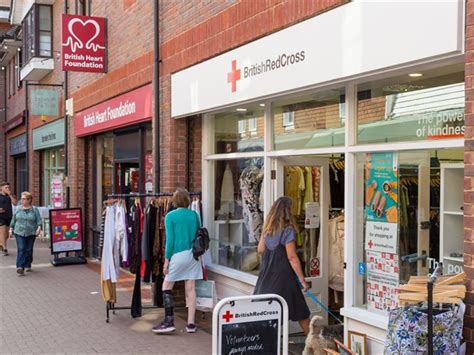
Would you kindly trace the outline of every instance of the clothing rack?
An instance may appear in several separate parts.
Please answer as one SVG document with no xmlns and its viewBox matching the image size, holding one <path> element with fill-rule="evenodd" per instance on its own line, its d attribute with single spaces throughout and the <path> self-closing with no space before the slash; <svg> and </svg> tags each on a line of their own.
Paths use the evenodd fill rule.
<svg viewBox="0 0 474 355">
<path fill-rule="evenodd" d="M 150 197 L 171 197 L 175 193 L 163 192 L 158 193 L 139 193 L 117 194 L 108 194 L 106 198 L 124 198 L 131 197 L 129 198 Z M 130 310 L 133 308 L 130 306 L 120 306 L 118 307 L 114 305 L 116 304 L 109 301 L 106 301 L 106 323 L 110 323 L 110 310 L 114 315 L 116 310 Z M 157 306 L 143 306 L 142 304 L 141 309 L 151 309 L 164 308 Z M 201 196 L 201 192 L 189 192 L 189 196 Z M 178 306 L 174 308 L 179 308 Z M 204 312 L 203 315 L 204 318 Z"/>
<path fill-rule="evenodd" d="M 108 194 L 107 196 L 108 198 L 112 198 L 139 197 L 169 197 L 173 196 L 174 193 L 163 192 L 161 193 L 138 193 L 118 194 Z M 190 197 L 191 196 L 201 196 L 201 192 L 189 192 Z"/>
</svg>

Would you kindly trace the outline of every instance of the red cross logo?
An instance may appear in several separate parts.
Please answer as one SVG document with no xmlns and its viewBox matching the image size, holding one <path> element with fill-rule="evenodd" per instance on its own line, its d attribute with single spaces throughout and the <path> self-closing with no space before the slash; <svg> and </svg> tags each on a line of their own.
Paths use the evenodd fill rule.
<svg viewBox="0 0 474 355">
<path fill-rule="evenodd" d="M 369 248 L 372 248 L 373 244 L 374 243 L 370 240 L 368 244 Z"/>
<path fill-rule="evenodd" d="M 237 88 L 236 87 L 237 81 L 241 79 L 241 70 L 236 68 L 236 60 L 233 60 L 232 63 L 232 71 L 228 73 L 228 83 L 231 83 L 232 85 L 232 92 L 235 92 Z"/>
<path fill-rule="evenodd" d="M 221 317 L 226 321 L 226 323 L 230 322 L 231 319 L 234 318 L 234 314 L 233 316 L 229 310 L 227 310 L 225 314 Z"/>
</svg>

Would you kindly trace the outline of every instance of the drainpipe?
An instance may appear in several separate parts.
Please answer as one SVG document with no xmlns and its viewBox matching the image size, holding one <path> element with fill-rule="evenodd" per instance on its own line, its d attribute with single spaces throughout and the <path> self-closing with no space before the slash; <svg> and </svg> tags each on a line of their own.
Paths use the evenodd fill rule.
<svg viewBox="0 0 474 355">
<path fill-rule="evenodd" d="M 7 181 L 8 179 L 8 174 L 7 176 L 8 171 L 7 168 L 8 162 L 7 147 L 8 149 L 7 142 L 7 133 L 8 132 L 4 131 L 4 142 L 5 146 L 4 153 L 4 180 Z M 4 112 L 3 110 L 4 116 L 4 123 L 7 122 L 7 90 L 6 71 L 7 70 L 3 71 L 4 77 L 4 108 Z"/>
<path fill-rule="evenodd" d="M 70 208 L 70 197 L 69 176 L 69 172 L 68 155 L 69 151 L 68 144 L 68 116 L 66 112 L 66 102 L 68 98 L 68 72 L 64 71 L 64 103 L 64 150 L 65 159 L 64 162 L 64 171 L 66 179 L 66 208 Z M 68 15 L 68 0 L 64 0 L 64 13 Z"/>
<path fill-rule="evenodd" d="M 160 167 L 161 162 L 160 143 L 160 97 L 159 93 L 160 87 L 160 70 L 159 63 L 160 65 L 159 38 L 159 11 L 160 1 L 158 0 L 153 1 L 153 20 L 154 42 L 154 82 L 153 86 L 154 94 L 154 143 L 155 158 L 154 165 L 155 169 L 154 188 L 155 192 L 160 192 L 161 177 L 160 176 L 161 172 Z"/>
</svg>

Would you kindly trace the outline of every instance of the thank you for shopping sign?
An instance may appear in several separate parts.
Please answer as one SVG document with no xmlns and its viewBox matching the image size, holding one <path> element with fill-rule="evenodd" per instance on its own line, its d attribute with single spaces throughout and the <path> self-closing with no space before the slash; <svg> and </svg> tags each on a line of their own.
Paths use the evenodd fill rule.
<svg viewBox="0 0 474 355">
<path fill-rule="evenodd" d="M 82 251 L 83 247 L 83 238 L 82 219 L 81 208 L 70 208 L 68 209 L 54 209 L 49 211 L 50 215 L 50 224 L 51 246 L 52 253 L 59 253 L 75 251 Z"/>
<path fill-rule="evenodd" d="M 62 63 L 63 71 L 94 72 L 107 72 L 106 24 L 106 18 L 70 15 L 62 14 Z"/>
<path fill-rule="evenodd" d="M 285 301 L 274 296 L 276 295 L 259 295 L 257 296 L 249 296 L 229 298 L 223 300 L 218 303 L 214 309 L 213 330 L 213 353 L 230 355 L 237 354 L 280 354 L 285 353 L 287 346 L 287 307 Z M 282 333 L 284 337 L 283 341 L 284 345 L 282 350 Z"/>
</svg>

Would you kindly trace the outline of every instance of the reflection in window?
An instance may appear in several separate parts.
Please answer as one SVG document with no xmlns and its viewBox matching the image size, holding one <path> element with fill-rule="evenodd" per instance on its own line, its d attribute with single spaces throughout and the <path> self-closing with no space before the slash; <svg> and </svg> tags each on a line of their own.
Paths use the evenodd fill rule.
<svg viewBox="0 0 474 355">
<path fill-rule="evenodd" d="M 255 108 L 240 108 L 233 111 L 221 113 L 215 115 L 215 131 L 216 153 L 247 152 L 256 151 L 263 151 L 264 121 L 264 109 L 262 105 Z"/>
<path fill-rule="evenodd" d="M 215 161 L 215 217 L 213 239 L 211 250 L 214 263 L 247 272 L 258 273 L 259 261 L 256 250 L 257 245 L 263 224 L 263 158 L 252 158 L 254 159 L 221 160 Z"/>
<path fill-rule="evenodd" d="M 27 64 L 32 57 L 52 57 L 52 7 L 47 5 L 34 4 L 29 12 L 26 16 L 23 22 L 23 50 L 22 52 L 23 56 L 23 64 Z"/>
<path fill-rule="evenodd" d="M 405 76 L 360 86 L 358 98 L 358 143 L 377 143 L 464 137 L 464 72 L 440 75 L 444 69 L 437 69 L 417 77 Z"/>
<path fill-rule="evenodd" d="M 274 143 L 276 149 L 296 149 L 322 147 L 339 146 L 344 144 L 344 123 L 342 111 L 345 98 L 343 89 L 337 90 L 330 90 L 313 94 L 297 98 L 274 103 L 273 117 Z"/>
</svg>

